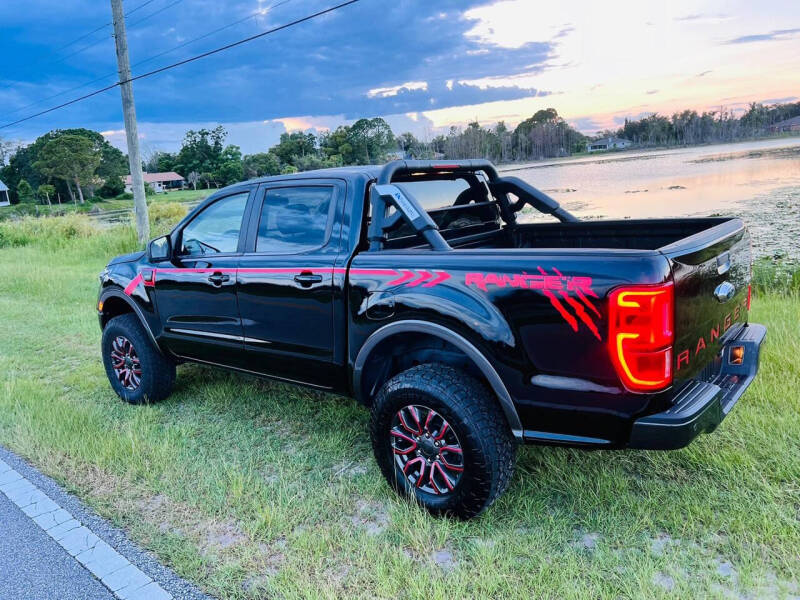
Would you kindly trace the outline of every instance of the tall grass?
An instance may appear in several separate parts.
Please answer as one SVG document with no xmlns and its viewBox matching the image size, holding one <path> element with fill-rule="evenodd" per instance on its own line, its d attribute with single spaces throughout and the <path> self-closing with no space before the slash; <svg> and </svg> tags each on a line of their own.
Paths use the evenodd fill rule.
<svg viewBox="0 0 800 600">
<path fill-rule="evenodd" d="M 0 221 L 0 248 L 31 246 L 51 251 L 57 251 L 69 248 L 71 252 L 86 253 L 95 256 L 132 252 L 139 249 L 134 228 L 130 222 L 108 227 L 83 215 L 69 214 L 61 216 L 35 217 L 26 217 L 16 220 Z M 160 203 L 149 206 L 149 215 L 152 235 L 156 236 L 165 234 L 182 218 L 187 214 L 187 206 L 177 203 Z"/>
<path fill-rule="evenodd" d="M 63 247 L 76 239 L 88 238 L 98 233 L 96 226 L 87 217 L 76 215 L 66 215 L 64 216 L 39 218 L 31 217 L 24 217 L 20 220 L 0 222 L 0 248 L 6 247 L 25 246 L 34 244 L 41 247 L 55 250 Z"/>
<path fill-rule="evenodd" d="M 756 295 L 763 295 L 768 293 L 785 295 L 800 294 L 800 262 L 788 260 L 775 260 L 764 258 L 756 261 L 753 269 L 752 282 L 752 289 Z"/>
</svg>

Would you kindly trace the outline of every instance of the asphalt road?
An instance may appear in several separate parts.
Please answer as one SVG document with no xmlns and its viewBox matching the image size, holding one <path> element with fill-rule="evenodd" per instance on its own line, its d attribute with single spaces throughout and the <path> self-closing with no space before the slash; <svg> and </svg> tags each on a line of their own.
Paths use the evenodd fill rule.
<svg viewBox="0 0 800 600">
<path fill-rule="evenodd" d="M 37 600 L 55 598 L 62 600 L 114 599 L 114 595 L 85 568 L 39 527 L 2 493 L 0 493 L 0 600 Z"/>
</svg>

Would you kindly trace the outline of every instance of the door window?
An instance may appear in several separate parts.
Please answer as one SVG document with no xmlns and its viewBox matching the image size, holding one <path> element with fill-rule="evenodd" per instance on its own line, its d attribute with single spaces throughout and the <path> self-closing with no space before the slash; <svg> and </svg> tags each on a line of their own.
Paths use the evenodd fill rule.
<svg viewBox="0 0 800 600">
<path fill-rule="evenodd" d="M 281 254 L 290 254 L 303 252 L 319 248 L 325 244 L 327 238 L 329 218 L 335 188 L 328 186 L 304 186 L 298 187 L 268 189 L 262 205 L 255 252 Z"/>
<path fill-rule="evenodd" d="M 249 191 L 226 197 L 212 204 L 191 221 L 183 230 L 182 234 L 181 255 L 203 255 L 225 253 L 235 253 L 237 249 L 244 211 L 248 200 Z"/>
</svg>

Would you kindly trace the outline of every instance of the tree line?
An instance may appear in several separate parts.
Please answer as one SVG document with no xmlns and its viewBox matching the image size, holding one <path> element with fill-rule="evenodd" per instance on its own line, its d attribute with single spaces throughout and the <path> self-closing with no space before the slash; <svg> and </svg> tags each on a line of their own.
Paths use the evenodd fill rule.
<svg viewBox="0 0 800 600">
<path fill-rule="evenodd" d="M 387 122 L 381 118 L 361 119 L 350 125 L 344 125 L 318 135 L 307 132 L 282 133 L 278 143 L 264 152 L 244 156 L 237 145 L 225 145 L 226 131 L 220 126 L 213 129 L 190 130 L 186 133 L 180 150 L 174 153 L 156 152 L 146 159 L 144 166 L 146 171 L 155 172 L 175 171 L 184 177 L 195 189 L 199 186 L 208 188 L 221 186 L 256 177 L 291 173 L 315 169 L 348 165 L 381 163 L 386 161 L 397 148 L 395 137 Z"/>
<path fill-rule="evenodd" d="M 34 142 L 11 151 L 6 147 L 0 171 L 0 178 L 10 189 L 13 202 L 53 204 L 67 202 L 84 204 L 87 197 L 101 196 L 107 198 L 116 196 L 124 191 L 123 177 L 129 172 L 127 156 L 109 143 L 100 133 L 80 128 L 51 131 L 37 138 Z"/>
<path fill-rule="evenodd" d="M 283 133 L 277 144 L 263 152 L 244 155 L 238 146 L 226 143 L 227 133 L 223 127 L 187 131 L 178 152 L 153 152 L 144 162 L 144 171 L 155 172 L 176 171 L 194 188 L 216 188 L 256 177 L 284 174 L 329 167 L 383 163 L 392 158 L 439 159 L 484 158 L 500 163 L 562 157 L 585 151 L 590 138 L 577 131 L 551 108 L 538 111 L 512 128 L 502 121 L 488 128 L 475 121 L 464 127 L 451 127 L 448 133 L 424 142 L 409 132 L 396 136 L 383 118 L 362 119 L 316 135 L 310 132 Z M 55 200 L 83 203 L 86 197 L 117 198 L 124 192 L 123 177 L 128 174 L 127 156 L 106 141 L 101 134 L 84 128 L 50 131 L 29 145 L 13 150 L 0 139 L 0 176 L 11 191 L 12 201 L 51 203 Z M 736 141 L 765 135 L 774 123 L 800 115 L 800 102 L 770 106 L 754 103 L 739 117 L 727 110 L 698 112 L 691 110 L 678 112 L 669 117 L 653 113 L 638 119 L 627 119 L 619 130 L 598 132 L 597 137 L 615 136 L 627 139 L 640 147 Z"/>
<path fill-rule="evenodd" d="M 730 142 L 763 136 L 769 132 L 769 127 L 777 123 L 800 115 L 800 102 L 767 106 L 757 103 L 751 103 L 746 111 L 738 117 L 731 111 L 724 109 L 699 113 L 693 110 L 686 110 L 675 113 L 670 117 L 654 114 L 635 120 L 625 120 L 624 125 L 615 132 L 605 131 L 603 135 L 613 135 L 627 139 L 640 146 L 689 145 L 708 143 Z"/>
</svg>

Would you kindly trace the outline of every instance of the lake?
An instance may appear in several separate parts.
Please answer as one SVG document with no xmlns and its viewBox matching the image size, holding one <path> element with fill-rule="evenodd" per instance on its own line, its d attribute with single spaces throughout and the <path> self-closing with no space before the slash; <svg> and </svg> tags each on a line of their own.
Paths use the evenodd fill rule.
<svg viewBox="0 0 800 600">
<path fill-rule="evenodd" d="M 630 218 L 729 215 L 741 216 L 751 230 L 755 255 L 800 258 L 800 138 L 782 138 L 760 141 L 644 152 L 613 153 L 521 165 L 507 165 L 499 169 L 504 173 L 519 177 L 549 194 L 575 215 L 582 218 Z"/>
</svg>

